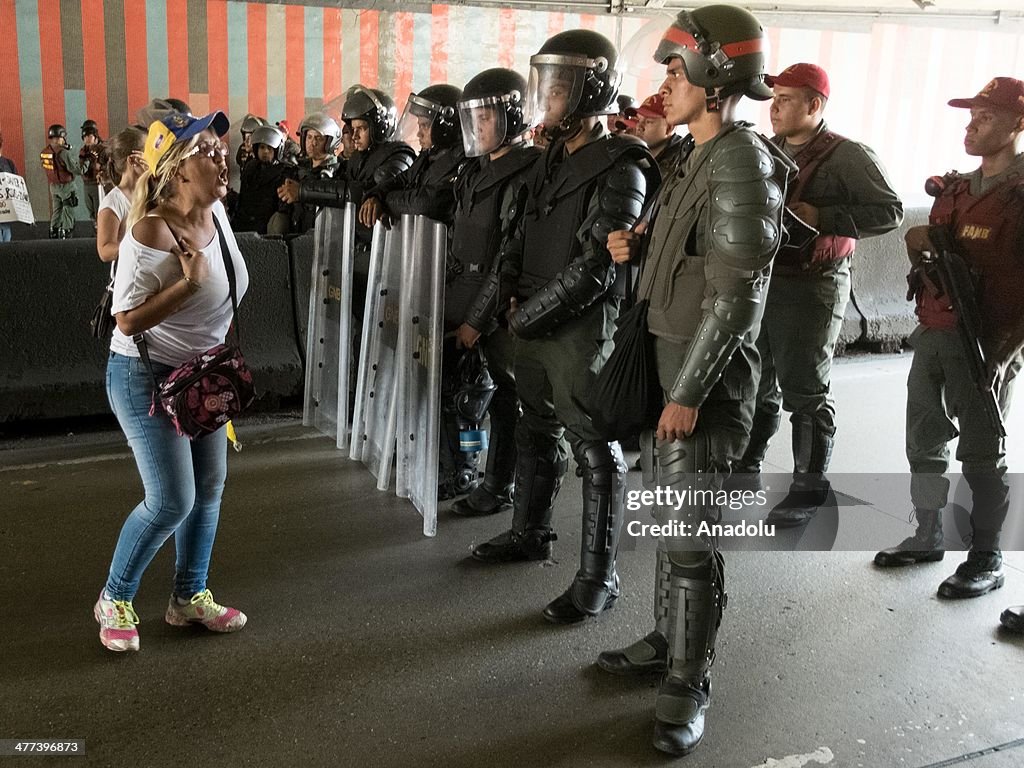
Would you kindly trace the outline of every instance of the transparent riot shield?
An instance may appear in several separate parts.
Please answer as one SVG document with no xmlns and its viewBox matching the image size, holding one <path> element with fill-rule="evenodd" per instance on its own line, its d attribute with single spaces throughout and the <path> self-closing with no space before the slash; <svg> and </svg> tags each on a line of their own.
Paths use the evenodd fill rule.
<svg viewBox="0 0 1024 768">
<path fill-rule="evenodd" d="M 355 332 L 352 311 L 352 297 L 354 285 L 354 254 L 356 219 L 357 214 L 354 204 L 347 204 L 343 210 L 341 237 L 340 317 L 338 343 L 338 359 L 337 374 L 338 385 L 337 404 L 338 422 L 336 447 L 340 450 L 348 449 L 351 434 L 350 421 L 350 391 L 352 384 L 351 370 L 353 366 L 352 347 Z"/>
<path fill-rule="evenodd" d="M 346 371 L 350 363 L 352 267 L 353 261 L 353 237 L 356 212 L 353 204 L 342 209 L 324 208 L 316 218 L 310 300 L 307 331 L 303 424 L 317 429 L 340 443 L 347 439 L 348 407 L 348 375 L 339 375 L 343 365 Z"/>
<path fill-rule="evenodd" d="M 421 216 L 403 216 L 403 275 L 399 342 L 397 439 L 396 444 L 396 494 L 409 499 L 422 516 L 424 536 L 436 535 L 441 357 L 444 274 L 448 232 L 444 225 Z"/>
<path fill-rule="evenodd" d="M 384 255 L 385 231 L 382 227 L 376 227 L 373 232 L 367 279 L 367 283 L 359 349 L 359 354 L 352 421 L 352 439 L 350 444 L 349 457 L 355 461 L 363 461 L 365 445 L 365 429 L 368 397 L 367 392 L 372 383 L 374 371 L 371 362 L 376 357 L 376 351 L 370 346 L 379 340 L 379 336 L 374 333 L 376 326 L 373 321 L 381 288 L 381 278 Z"/>
<path fill-rule="evenodd" d="M 396 368 L 399 334 L 401 291 L 403 226 L 399 224 L 386 231 L 378 223 L 374 231 L 367 299 L 363 322 L 364 334 L 357 391 L 356 413 L 358 429 L 354 428 L 351 455 L 364 463 L 377 480 L 378 490 L 389 488 L 394 449 L 397 409 L 395 390 L 397 383 Z M 379 268 L 375 268 L 374 259 L 379 255 Z"/>
</svg>

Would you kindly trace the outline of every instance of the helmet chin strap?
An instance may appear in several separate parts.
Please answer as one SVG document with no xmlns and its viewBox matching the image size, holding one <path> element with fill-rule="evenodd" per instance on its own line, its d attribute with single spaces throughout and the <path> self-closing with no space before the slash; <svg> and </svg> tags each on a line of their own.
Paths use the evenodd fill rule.
<svg viewBox="0 0 1024 768">
<path fill-rule="evenodd" d="M 709 113 L 714 113 L 719 111 L 721 106 L 721 99 L 720 94 L 721 88 L 705 88 L 706 104 L 706 108 Z"/>
<path fill-rule="evenodd" d="M 570 141 L 575 138 L 582 132 L 583 128 L 581 118 L 569 116 L 560 121 L 557 125 L 551 127 L 544 125 L 543 132 L 546 137 L 552 142 L 560 140 Z"/>
</svg>

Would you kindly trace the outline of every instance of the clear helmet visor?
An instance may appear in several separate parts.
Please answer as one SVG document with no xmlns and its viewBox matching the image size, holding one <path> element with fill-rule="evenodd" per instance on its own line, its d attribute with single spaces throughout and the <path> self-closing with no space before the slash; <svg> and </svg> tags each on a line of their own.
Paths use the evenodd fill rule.
<svg viewBox="0 0 1024 768">
<path fill-rule="evenodd" d="M 438 114 L 438 106 L 434 103 L 411 94 L 396 128 L 394 140 L 403 142 L 424 151 L 431 148 L 431 129 Z"/>
<path fill-rule="evenodd" d="M 486 155 L 498 149 L 504 142 L 507 132 L 506 101 L 509 96 L 495 96 L 459 102 L 460 123 L 464 150 L 467 157 L 477 157 Z"/>
<path fill-rule="evenodd" d="M 573 61 L 574 57 L 553 55 L 535 55 L 532 59 L 525 103 L 525 117 L 527 125 L 531 127 L 556 125 L 574 112 L 580 102 L 586 70 Z"/>
<path fill-rule="evenodd" d="M 636 94 L 641 100 L 648 94 L 657 94 L 666 77 L 666 63 L 658 55 L 664 36 L 675 20 L 675 15 L 659 13 L 646 21 L 623 46 L 619 59 L 620 64 L 624 69 L 624 74 L 631 79 L 631 92 Z"/>
</svg>

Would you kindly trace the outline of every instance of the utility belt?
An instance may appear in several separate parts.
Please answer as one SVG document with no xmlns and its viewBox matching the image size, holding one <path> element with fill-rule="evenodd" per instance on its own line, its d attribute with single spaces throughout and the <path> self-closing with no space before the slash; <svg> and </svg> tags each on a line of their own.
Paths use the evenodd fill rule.
<svg viewBox="0 0 1024 768">
<path fill-rule="evenodd" d="M 450 250 L 446 250 L 445 276 L 444 278 L 446 286 L 452 283 L 465 272 L 465 266 Z"/>
</svg>

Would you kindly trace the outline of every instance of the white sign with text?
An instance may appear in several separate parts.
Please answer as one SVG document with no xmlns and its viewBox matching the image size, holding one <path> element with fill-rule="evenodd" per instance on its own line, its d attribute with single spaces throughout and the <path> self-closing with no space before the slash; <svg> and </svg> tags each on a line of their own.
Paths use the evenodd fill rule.
<svg viewBox="0 0 1024 768">
<path fill-rule="evenodd" d="M 35 220 L 25 180 L 20 176 L 8 173 L 0 173 L 0 223 L 17 222 L 33 224 Z"/>
</svg>

